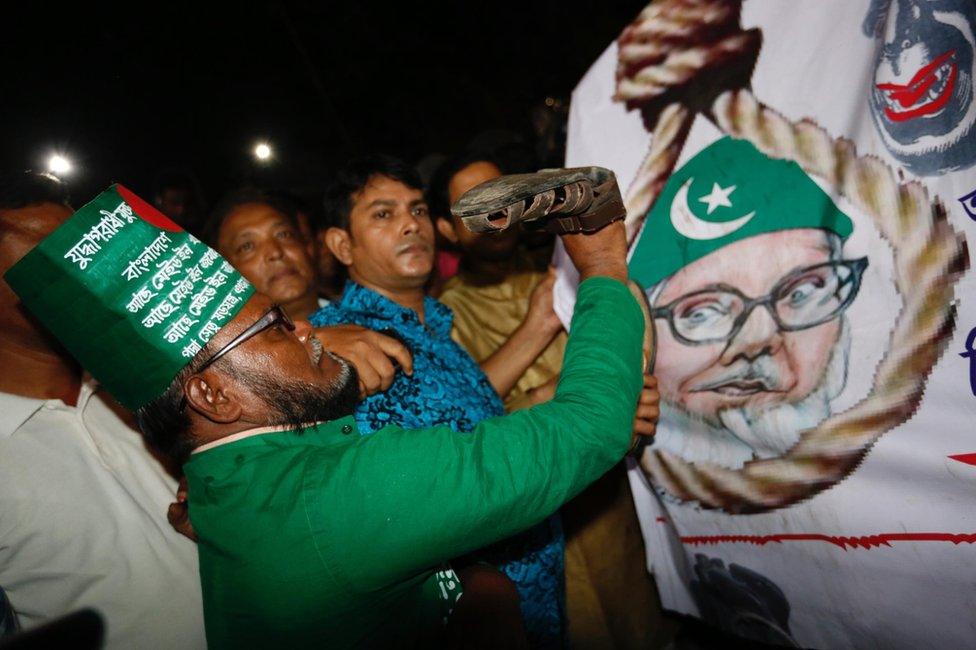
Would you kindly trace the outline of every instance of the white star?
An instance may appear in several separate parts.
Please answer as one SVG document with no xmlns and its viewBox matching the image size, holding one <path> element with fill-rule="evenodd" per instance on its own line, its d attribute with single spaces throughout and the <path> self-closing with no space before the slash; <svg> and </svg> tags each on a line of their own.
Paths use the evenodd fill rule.
<svg viewBox="0 0 976 650">
<path fill-rule="evenodd" d="M 735 190 L 737 186 L 733 185 L 726 188 L 721 188 L 718 183 L 713 183 L 713 187 L 710 194 L 701 197 L 698 200 L 708 205 L 707 214 L 710 215 L 718 206 L 731 207 L 732 205 L 729 199 L 729 195 Z"/>
</svg>

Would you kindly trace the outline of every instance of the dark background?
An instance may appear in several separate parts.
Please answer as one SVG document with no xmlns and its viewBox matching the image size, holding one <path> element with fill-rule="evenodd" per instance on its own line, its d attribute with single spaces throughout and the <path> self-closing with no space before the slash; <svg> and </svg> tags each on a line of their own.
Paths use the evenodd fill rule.
<svg viewBox="0 0 976 650">
<path fill-rule="evenodd" d="M 312 192 L 332 169 L 352 155 L 380 150 L 415 162 L 432 153 L 454 154 L 482 132 L 500 129 L 520 135 L 530 149 L 536 145 L 530 114 L 549 97 L 565 101 L 586 70 L 646 2 L 574 2 L 545 0 L 530 2 L 380 4 L 368 2 L 261 2 L 214 6 L 181 2 L 157 3 L 149 11 L 135 3 L 109 8 L 89 3 L 64 8 L 53 3 L 26 9 L 5 7 L 0 43 L 2 116 L 0 162 L 4 170 L 44 169 L 51 152 L 64 152 L 76 166 L 68 179 L 76 205 L 116 180 L 149 198 L 158 172 L 168 169 L 188 170 L 198 178 L 209 203 L 230 186 L 248 182 Z M 271 165 L 258 166 L 250 152 L 260 139 L 268 139 L 276 152 Z"/>
</svg>

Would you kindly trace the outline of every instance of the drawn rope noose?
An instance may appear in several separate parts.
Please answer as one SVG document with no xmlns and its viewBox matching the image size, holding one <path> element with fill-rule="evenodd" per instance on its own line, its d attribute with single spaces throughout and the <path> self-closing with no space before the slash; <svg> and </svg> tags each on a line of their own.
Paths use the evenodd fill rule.
<svg viewBox="0 0 976 650">
<path fill-rule="evenodd" d="M 890 335 L 888 351 L 877 367 L 869 395 L 845 412 L 834 415 L 802 435 L 800 441 L 782 457 L 750 461 L 741 469 L 731 469 L 708 463 L 690 463 L 666 451 L 647 448 L 638 464 L 649 479 L 679 499 L 734 513 L 758 512 L 789 505 L 814 495 L 843 479 L 858 465 L 881 435 L 910 418 L 919 406 L 928 375 L 944 351 L 954 327 L 953 285 L 969 263 L 964 238 L 949 225 L 943 205 L 918 182 L 900 182 L 894 171 L 878 158 L 858 155 L 851 141 L 833 137 L 810 120 L 792 122 L 756 100 L 747 89 L 726 90 L 704 109 L 725 133 L 751 142 L 767 155 L 797 162 L 808 173 L 821 178 L 870 218 L 894 251 L 894 277 L 903 305 Z M 628 235 L 632 241 L 639 232 L 641 223 L 670 175 L 697 111 L 681 100 L 657 109 L 649 154 L 642 164 L 626 196 Z M 707 10 L 722 6 L 738 17 L 738 3 L 707 0 L 695 3 L 696 14 L 683 17 L 689 20 Z M 652 4 L 641 16 L 646 18 L 653 7 L 658 18 L 666 4 L 688 4 L 679 0 Z M 680 76 L 685 85 L 695 74 Z M 666 88 L 654 96 L 667 98 Z"/>
</svg>

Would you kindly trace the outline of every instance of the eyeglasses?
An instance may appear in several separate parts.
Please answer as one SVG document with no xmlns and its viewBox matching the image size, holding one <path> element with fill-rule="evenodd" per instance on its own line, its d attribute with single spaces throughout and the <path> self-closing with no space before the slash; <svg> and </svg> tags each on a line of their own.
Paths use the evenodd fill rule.
<svg viewBox="0 0 976 650">
<path fill-rule="evenodd" d="M 727 342 L 737 335 L 755 308 L 761 306 L 766 308 L 781 331 L 798 331 L 814 327 L 838 317 L 854 300 L 858 292 L 863 274 L 868 265 L 868 258 L 864 257 L 856 260 L 841 260 L 814 265 L 796 270 L 781 278 L 767 295 L 754 299 L 727 285 L 717 284 L 682 296 L 665 306 L 651 309 L 652 318 L 667 318 L 672 335 L 685 346 Z"/>
<path fill-rule="evenodd" d="M 263 316 L 220 349 L 197 369 L 197 373 L 201 372 L 234 349 L 249 339 L 266 330 L 279 325 L 283 326 L 291 332 L 296 327 L 290 318 L 279 305 L 273 305 Z"/>
<path fill-rule="evenodd" d="M 276 304 L 271 307 L 263 316 L 221 348 L 194 371 L 200 373 L 218 360 L 249 339 L 264 331 L 280 325 L 293 332 L 295 328 L 294 323 L 281 307 Z M 180 402 L 180 412 L 186 407 L 186 398 L 185 393 Z"/>
</svg>

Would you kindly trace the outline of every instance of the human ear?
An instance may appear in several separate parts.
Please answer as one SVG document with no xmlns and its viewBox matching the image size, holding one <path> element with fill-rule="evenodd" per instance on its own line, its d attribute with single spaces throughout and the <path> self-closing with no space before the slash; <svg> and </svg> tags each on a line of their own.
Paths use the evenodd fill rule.
<svg viewBox="0 0 976 650">
<path fill-rule="evenodd" d="M 332 227 L 327 230 L 324 235 L 326 246 L 332 253 L 343 265 L 348 266 L 352 265 L 351 244 L 351 240 L 348 231 L 338 228 Z"/>
<path fill-rule="evenodd" d="M 186 380 L 183 387 L 188 406 L 210 421 L 221 424 L 227 424 L 235 422 L 241 419 L 243 412 L 243 408 L 237 399 L 221 385 L 220 381 L 212 378 L 208 380 L 201 375 L 193 375 Z"/>
<path fill-rule="evenodd" d="M 436 226 L 440 234 L 451 243 L 456 244 L 458 241 L 458 236 L 451 221 L 443 218 L 436 218 Z"/>
</svg>

